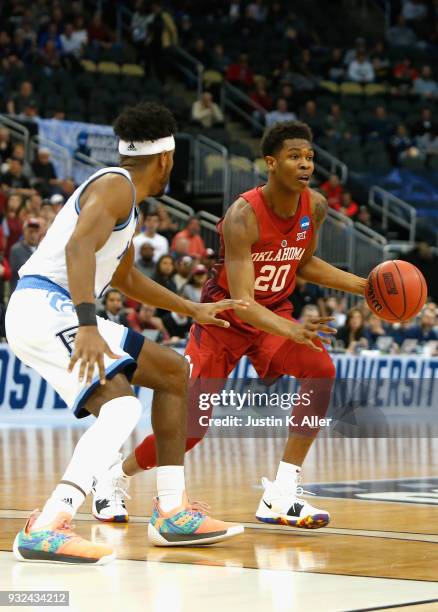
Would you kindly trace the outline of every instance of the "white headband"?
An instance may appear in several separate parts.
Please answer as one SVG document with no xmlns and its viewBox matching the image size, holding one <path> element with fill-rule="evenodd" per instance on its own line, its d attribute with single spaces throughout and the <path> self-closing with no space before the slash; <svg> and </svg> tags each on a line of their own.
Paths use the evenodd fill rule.
<svg viewBox="0 0 438 612">
<path fill-rule="evenodd" d="M 146 156 L 172 150 L 175 149 L 175 140 L 173 136 L 163 138 L 152 141 L 125 141 L 121 140 L 119 141 L 118 150 L 121 155 L 130 156 Z"/>
</svg>

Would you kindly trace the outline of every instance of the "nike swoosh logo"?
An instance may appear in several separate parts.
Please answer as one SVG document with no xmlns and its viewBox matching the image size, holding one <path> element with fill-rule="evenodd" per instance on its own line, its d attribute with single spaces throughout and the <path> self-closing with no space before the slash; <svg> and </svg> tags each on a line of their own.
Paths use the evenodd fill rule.
<svg viewBox="0 0 438 612">
<path fill-rule="evenodd" d="M 268 504 L 263 498 L 263 503 L 270 509 L 272 509 L 272 504 Z"/>
</svg>

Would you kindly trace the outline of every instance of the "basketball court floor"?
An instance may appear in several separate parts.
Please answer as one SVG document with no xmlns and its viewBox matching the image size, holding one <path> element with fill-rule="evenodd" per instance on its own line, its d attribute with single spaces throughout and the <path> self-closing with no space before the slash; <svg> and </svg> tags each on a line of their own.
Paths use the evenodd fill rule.
<svg viewBox="0 0 438 612">
<path fill-rule="evenodd" d="M 273 478 L 283 445 L 282 439 L 207 439 L 186 457 L 190 498 L 209 502 L 216 517 L 245 523 L 245 534 L 222 544 L 203 548 L 168 549 L 150 547 L 147 542 L 147 523 L 155 487 L 154 471 L 133 478 L 129 493 L 133 499 L 126 501 L 132 518 L 128 525 L 99 524 L 91 515 L 89 500 L 74 520 L 78 533 L 95 540 L 115 545 L 119 559 L 106 567 L 95 567 L 21 563 L 14 560 L 11 551 L 13 539 L 31 510 L 43 505 L 67 463 L 83 427 L 18 427 L 11 425 L 0 430 L 0 590 L 69 590 L 71 606 L 58 608 L 73 611 L 187 611 L 316 612 L 394 609 L 430 611 L 438 608 L 438 440 L 422 438 L 354 439 L 319 437 L 309 455 L 303 473 L 304 488 L 319 494 L 311 502 L 332 512 L 330 527 L 314 532 L 260 524 L 253 516 L 261 494 L 260 476 Z M 145 432 L 140 430 L 131 437 L 126 451 L 142 439 Z"/>
</svg>

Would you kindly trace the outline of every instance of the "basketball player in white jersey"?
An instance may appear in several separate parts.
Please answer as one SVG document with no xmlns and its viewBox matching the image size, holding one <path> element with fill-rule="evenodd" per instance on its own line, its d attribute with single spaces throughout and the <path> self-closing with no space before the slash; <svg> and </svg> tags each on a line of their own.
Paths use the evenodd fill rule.
<svg viewBox="0 0 438 612">
<path fill-rule="evenodd" d="M 190 505 L 186 497 L 183 465 L 186 435 L 186 398 L 189 366 L 186 360 L 175 352 L 148 341 L 142 336 L 116 323 L 96 317 L 95 300 L 110 285 L 136 300 L 188 316 L 200 323 L 227 326 L 226 322 L 216 318 L 217 313 L 237 305 L 246 306 L 240 301 L 226 300 L 213 304 L 196 304 L 179 297 L 143 275 L 134 267 L 132 239 L 137 221 L 136 201 L 162 193 L 168 182 L 173 163 L 175 122 L 169 110 L 155 104 L 141 104 L 123 111 L 113 127 L 119 139 L 120 167 L 103 168 L 79 187 L 61 210 L 37 250 L 19 271 L 20 279 L 9 303 L 6 318 L 7 339 L 15 354 L 50 383 L 79 418 L 93 415 L 98 418 L 80 439 L 65 473 L 41 512 L 35 510 L 14 541 L 13 552 L 18 560 L 72 563 L 105 564 L 116 557 L 111 548 L 85 540 L 72 532 L 71 519 L 91 490 L 93 478 L 106 472 L 141 416 L 141 406 L 130 384 L 153 388 L 152 424 L 157 440 L 158 465 L 157 472 L 158 495 L 148 531 L 150 542 L 160 545 L 185 545 L 216 542 L 243 532 L 243 527 L 208 518 L 200 505 Z"/>
</svg>

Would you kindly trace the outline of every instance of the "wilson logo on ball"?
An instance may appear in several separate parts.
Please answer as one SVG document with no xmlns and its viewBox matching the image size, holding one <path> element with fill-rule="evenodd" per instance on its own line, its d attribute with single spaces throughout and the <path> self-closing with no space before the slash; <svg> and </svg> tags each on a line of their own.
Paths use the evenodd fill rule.
<svg viewBox="0 0 438 612">
<path fill-rule="evenodd" d="M 373 282 L 371 278 L 368 279 L 367 294 L 367 300 L 369 304 L 373 306 L 376 311 L 381 311 L 383 308 L 376 296 L 374 287 Z"/>
<path fill-rule="evenodd" d="M 383 278 L 386 289 L 388 294 L 391 295 L 398 295 L 398 291 L 395 282 L 393 274 L 390 272 L 386 272 L 388 273 L 383 273 Z"/>
</svg>

